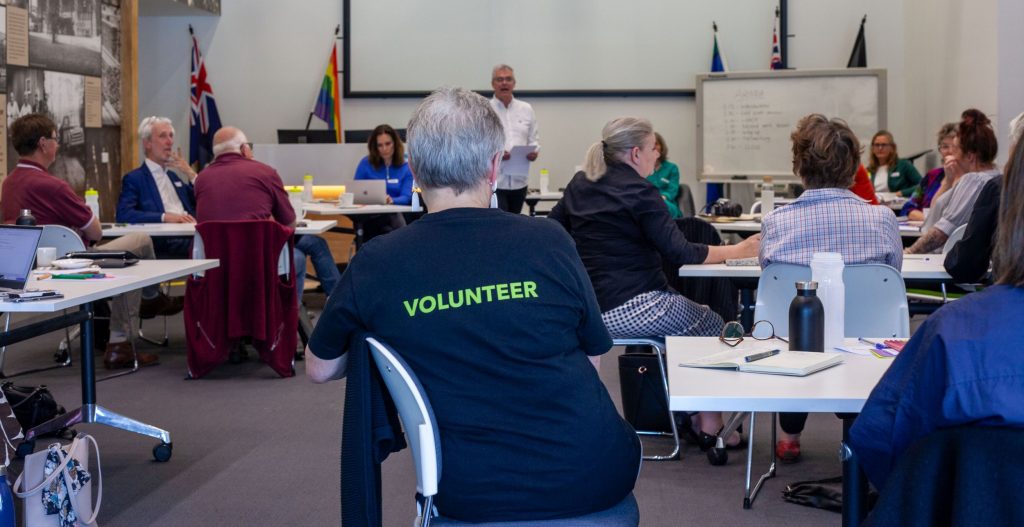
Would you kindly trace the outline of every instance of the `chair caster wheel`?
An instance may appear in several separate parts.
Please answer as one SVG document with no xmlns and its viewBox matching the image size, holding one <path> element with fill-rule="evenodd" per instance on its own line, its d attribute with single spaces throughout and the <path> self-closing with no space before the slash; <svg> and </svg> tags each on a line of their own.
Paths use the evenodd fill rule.
<svg viewBox="0 0 1024 527">
<path fill-rule="evenodd" d="M 171 443 L 159 443 L 154 447 L 152 452 L 154 459 L 158 462 L 167 462 L 171 458 L 173 449 Z"/>
<path fill-rule="evenodd" d="M 34 452 L 35 446 L 35 439 L 30 441 L 22 441 L 17 447 L 15 455 L 19 459 L 23 459 Z"/>
<path fill-rule="evenodd" d="M 712 448 L 707 451 L 707 457 L 710 464 L 714 466 L 721 466 L 726 464 L 728 460 L 728 451 L 724 448 Z"/>
</svg>

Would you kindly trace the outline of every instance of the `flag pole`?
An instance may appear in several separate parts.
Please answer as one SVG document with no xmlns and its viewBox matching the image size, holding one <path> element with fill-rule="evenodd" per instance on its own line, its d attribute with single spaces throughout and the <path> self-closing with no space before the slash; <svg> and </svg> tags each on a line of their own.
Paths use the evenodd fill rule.
<svg viewBox="0 0 1024 527">
<path fill-rule="evenodd" d="M 304 130 L 309 130 L 311 125 L 311 120 L 315 115 L 315 111 L 310 111 L 308 116 L 306 125 Z M 340 32 L 340 23 L 336 27 L 334 34 L 334 40 L 337 40 Z"/>
</svg>

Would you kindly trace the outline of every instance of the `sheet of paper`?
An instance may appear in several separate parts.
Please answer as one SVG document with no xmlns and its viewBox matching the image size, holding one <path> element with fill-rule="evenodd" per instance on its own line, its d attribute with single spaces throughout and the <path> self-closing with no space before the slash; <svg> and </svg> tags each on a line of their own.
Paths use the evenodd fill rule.
<svg viewBox="0 0 1024 527">
<path fill-rule="evenodd" d="M 524 146 L 515 146 L 510 152 L 510 158 L 502 162 L 502 173 L 521 175 L 529 173 L 529 168 L 530 162 L 527 158 L 526 155 L 537 150 L 537 146 L 522 145 Z"/>
<path fill-rule="evenodd" d="M 6 18 L 6 27 L 7 65 L 28 66 L 28 11 L 29 10 L 11 5 L 7 7 Z"/>
<path fill-rule="evenodd" d="M 85 79 L 84 95 L 85 109 L 85 128 L 98 128 L 102 127 L 102 104 L 101 77 L 87 77 Z"/>
<path fill-rule="evenodd" d="M 857 344 L 853 344 L 838 346 L 835 349 L 842 352 L 865 356 L 873 356 L 874 346 L 867 344 L 859 343 Z"/>
</svg>

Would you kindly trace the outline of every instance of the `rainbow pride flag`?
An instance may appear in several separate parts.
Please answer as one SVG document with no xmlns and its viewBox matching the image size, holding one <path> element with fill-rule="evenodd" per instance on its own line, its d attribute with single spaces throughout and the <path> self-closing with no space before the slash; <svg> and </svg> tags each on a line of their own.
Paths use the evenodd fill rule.
<svg viewBox="0 0 1024 527">
<path fill-rule="evenodd" d="M 315 116 L 327 123 L 329 129 L 335 131 L 336 141 L 341 143 L 340 97 L 338 88 L 339 84 L 338 74 L 337 47 L 332 42 L 332 52 L 325 72 L 317 99 L 314 111 Z"/>
</svg>

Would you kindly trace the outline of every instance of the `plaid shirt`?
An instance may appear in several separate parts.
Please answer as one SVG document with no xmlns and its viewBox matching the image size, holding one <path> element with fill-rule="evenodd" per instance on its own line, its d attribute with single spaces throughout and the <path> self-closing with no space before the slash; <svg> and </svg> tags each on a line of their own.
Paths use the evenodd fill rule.
<svg viewBox="0 0 1024 527">
<path fill-rule="evenodd" d="M 896 216 L 885 207 L 869 205 L 845 188 L 809 189 L 796 200 L 767 214 L 762 221 L 762 236 L 759 259 L 762 268 L 776 262 L 809 265 L 813 252 L 836 252 L 843 255 L 844 264 L 883 263 L 900 270 L 903 258 L 903 249 Z"/>
</svg>

